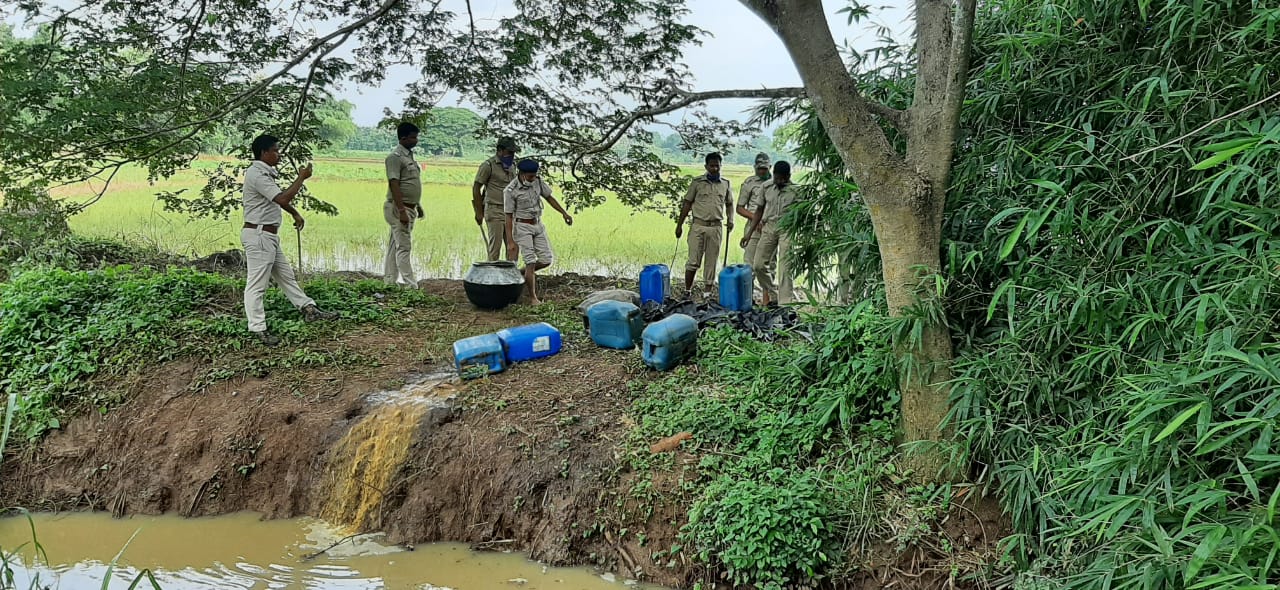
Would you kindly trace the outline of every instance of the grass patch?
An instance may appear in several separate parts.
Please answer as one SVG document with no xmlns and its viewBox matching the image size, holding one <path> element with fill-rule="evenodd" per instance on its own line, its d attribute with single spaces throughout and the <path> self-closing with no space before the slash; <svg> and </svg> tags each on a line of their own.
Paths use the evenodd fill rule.
<svg viewBox="0 0 1280 590">
<path fill-rule="evenodd" d="M 126 375 L 180 356 L 197 354 L 226 360 L 250 345 L 241 306 L 243 279 L 176 266 L 157 268 L 124 264 L 91 269 L 67 268 L 27 263 L 0 287 L 0 399 L 16 392 L 12 423 L 13 432 L 28 441 L 59 425 L 68 412 L 88 405 L 106 411 L 119 397 L 95 384 L 97 377 Z M 267 369 L 329 365 L 346 367 L 378 363 L 351 351 L 310 348 L 304 344 L 365 324 L 396 326 L 406 311 L 448 305 L 443 299 L 416 290 L 388 289 L 379 281 L 365 280 L 352 282 L 320 277 L 304 283 L 304 288 L 320 305 L 340 313 L 340 321 L 306 324 L 279 290 L 268 290 L 266 301 L 269 328 L 288 345 L 273 357 L 219 365 L 200 378 L 206 382 Z M 69 263 L 67 256 L 54 258 Z"/>
</svg>

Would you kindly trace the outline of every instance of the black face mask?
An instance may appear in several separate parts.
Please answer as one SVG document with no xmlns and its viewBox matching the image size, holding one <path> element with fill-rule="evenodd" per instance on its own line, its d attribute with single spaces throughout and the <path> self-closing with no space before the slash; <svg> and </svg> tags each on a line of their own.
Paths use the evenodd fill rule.
<svg viewBox="0 0 1280 590">
<path fill-rule="evenodd" d="M 716 174 L 707 173 L 706 178 L 709 182 L 716 183 L 720 182 L 720 174 L 716 173 Z"/>
</svg>

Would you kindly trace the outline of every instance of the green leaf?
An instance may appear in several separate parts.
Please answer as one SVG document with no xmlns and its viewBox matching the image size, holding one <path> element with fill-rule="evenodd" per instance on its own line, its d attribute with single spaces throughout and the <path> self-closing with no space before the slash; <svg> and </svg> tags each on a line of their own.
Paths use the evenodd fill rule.
<svg viewBox="0 0 1280 590">
<path fill-rule="evenodd" d="M 1161 441 L 1169 436 L 1174 432 L 1193 415 L 1201 410 L 1205 406 L 1207 402 L 1201 402 L 1189 408 L 1181 413 L 1171 422 L 1153 439 L 1153 443 Z"/>
<path fill-rule="evenodd" d="M 1059 184 L 1050 180 L 1041 179 L 1028 180 L 1029 184 L 1049 190 L 1058 195 L 1066 195 L 1066 190 Z"/>
<path fill-rule="evenodd" d="M 1235 155 L 1253 146 L 1253 142 L 1246 145 L 1242 145 L 1220 151 L 1209 157 L 1193 165 L 1190 169 L 1198 171 L 1214 167 L 1230 159 Z"/>
<path fill-rule="evenodd" d="M 1193 580 L 1203 567 L 1206 562 L 1216 549 L 1227 531 L 1226 527 L 1218 525 L 1214 527 L 1205 537 L 1195 550 L 1184 571 L 1184 583 L 1189 584 Z"/>
<path fill-rule="evenodd" d="M 1006 238 L 998 256 L 998 260 L 1003 260 L 1009 256 L 1016 245 L 1021 236 L 1022 232 L 1026 225 L 1030 214 L 1025 214 L 1019 221 L 1012 231 Z"/>
</svg>

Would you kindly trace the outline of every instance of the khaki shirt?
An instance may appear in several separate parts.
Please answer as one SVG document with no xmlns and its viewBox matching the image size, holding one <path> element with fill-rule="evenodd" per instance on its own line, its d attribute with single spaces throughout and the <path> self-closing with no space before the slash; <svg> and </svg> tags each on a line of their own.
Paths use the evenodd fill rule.
<svg viewBox="0 0 1280 590">
<path fill-rule="evenodd" d="M 704 174 L 695 178 L 691 184 L 683 200 L 685 202 L 693 202 L 691 212 L 694 219 L 709 222 L 723 222 L 726 207 L 733 204 L 730 183 L 722 177 L 718 183 L 709 182 Z"/>
<path fill-rule="evenodd" d="M 518 178 L 511 181 L 505 188 L 503 194 L 503 210 L 505 214 L 512 214 L 515 219 L 539 219 L 543 208 L 543 199 L 551 197 L 552 192 L 549 186 L 539 177 L 535 177 L 533 182 L 526 184 Z"/>
<path fill-rule="evenodd" d="M 398 180 L 403 204 L 410 206 L 414 206 L 420 203 L 422 193 L 419 166 L 413 157 L 412 151 L 401 145 L 397 146 L 388 156 L 385 161 L 387 180 Z M 394 202 L 389 186 L 386 194 L 388 202 Z"/>
<path fill-rule="evenodd" d="M 259 160 L 254 160 L 245 173 L 242 196 L 242 203 L 244 210 L 244 222 L 262 225 L 280 225 L 282 221 L 282 209 L 273 199 L 283 192 L 277 181 L 279 174 L 276 169 Z"/>
<path fill-rule="evenodd" d="M 762 224 L 776 224 L 790 206 L 795 200 L 798 194 L 794 184 L 790 182 L 780 188 L 775 183 L 769 182 L 763 193 L 764 211 L 762 217 Z M 759 202 L 755 206 L 759 208 Z"/>
<path fill-rule="evenodd" d="M 739 196 L 737 202 L 737 206 L 752 210 L 759 205 L 764 189 L 767 184 L 771 184 L 771 179 L 761 180 L 758 176 L 754 175 L 743 181 L 740 187 Z"/>
<path fill-rule="evenodd" d="M 509 170 L 504 168 L 496 155 L 480 164 L 475 179 L 475 183 L 482 185 L 482 194 L 484 202 L 495 210 L 504 206 L 504 192 L 507 187 L 515 178 L 517 174 L 514 163 Z"/>
</svg>

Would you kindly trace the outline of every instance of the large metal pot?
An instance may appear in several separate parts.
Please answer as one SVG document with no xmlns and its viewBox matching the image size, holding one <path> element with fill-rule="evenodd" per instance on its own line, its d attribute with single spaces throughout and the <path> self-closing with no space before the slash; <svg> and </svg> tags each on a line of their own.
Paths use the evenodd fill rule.
<svg viewBox="0 0 1280 590">
<path fill-rule="evenodd" d="M 513 261 L 495 261 L 493 262 L 474 262 L 464 279 L 464 287 L 468 300 L 478 307 L 488 309 L 501 309 L 517 301 L 524 289 L 525 279 Z"/>
</svg>

